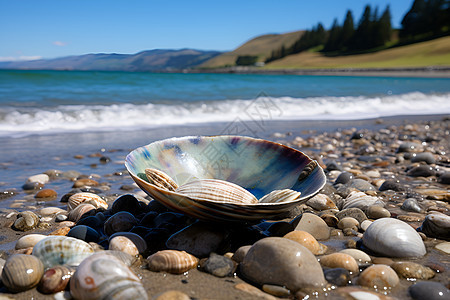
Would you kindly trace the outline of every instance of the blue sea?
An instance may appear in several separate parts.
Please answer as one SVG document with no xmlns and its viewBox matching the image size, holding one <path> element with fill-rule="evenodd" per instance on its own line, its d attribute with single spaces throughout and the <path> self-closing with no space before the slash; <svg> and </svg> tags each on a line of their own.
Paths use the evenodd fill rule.
<svg viewBox="0 0 450 300">
<path fill-rule="evenodd" d="M 450 78 L 418 78 L 283 75 L 239 74 L 187 74 L 76 71 L 52 71 L 0 70 L 0 137 L 18 137 L 76 132 L 103 132 L 134 131 L 138 129 L 153 129 L 177 125 L 208 124 L 219 122 L 275 120 L 353 120 L 398 115 L 450 114 Z"/>
</svg>

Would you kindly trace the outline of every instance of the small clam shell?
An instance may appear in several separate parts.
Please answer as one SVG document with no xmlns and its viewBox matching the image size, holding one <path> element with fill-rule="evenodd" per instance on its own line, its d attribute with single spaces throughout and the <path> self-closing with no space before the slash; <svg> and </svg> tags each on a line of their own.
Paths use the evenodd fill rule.
<svg viewBox="0 0 450 300">
<path fill-rule="evenodd" d="M 74 209 L 69 212 L 68 216 L 68 220 L 75 222 L 78 222 L 84 214 L 92 210 L 95 210 L 96 208 L 94 205 L 90 204 L 81 204 L 77 206 Z"/>
<path fill-rule="evenodd" d="M 162 171 L 156 169 L 150 168 L 146 168 L 145 173 L 149 183 L 161 188 L 166 189 L 171 191 L 175 191 L 178 187 L 177 183 L 168 175 Z"/>
<path fill-rule="evenodd" d="M 355 207 L 360 209 L 364 211 L 366 209 L 370 206 L 375 205 L 384 206 L 384 202 L 377 197 L 366 195 L 364 192 L 353 191 L 348 195 L 344 201 L 344 203 L 342 209 L 352 208 Z"/>
<path fill-rule="evenodd" d="M 240 204 L 256 204 L 258 201 L 255 196 L 243 188 L 230 182 L 214 179 L 203 179 L 201 180 L 195 180 L 187 183 L 179 187 L 176 191 L 178 193 L 183 194 L 196 200 Z"/>
<path fill-rule="evenodd" d="M 46 268 L 49 268 L 58 265 L 78 266 L 82 260 L 91 255 L 94 251 L 92 247 L 87 243 L 81 240 L 75 238 L 63 236 L 50 236 L 40 241 L 34 246 L 32 254 L 37 257 L 40 258 Z"/>
<path fill-rule="evenodd" d="M 290 189 L 285 189 L 281 190 L 275 190 L 264 196 L 257 202 L 261 203 L 277 203 L 294 201 L 300 197 L 301 193 Z"/>
<path fill-rule="evenodd" d="M 139 252 L 136 246 L 131 240 L 124 236 L 117 236 L 113 238 L 112 238 L 109 243 L 109 249 L 111 250 L 115 250 L 124 252 L 133 256 L 135 256 L 139 255 Z"/>
<path fill-rule="evenodd" d="M 69 282 L 70 279 L 75 271 L 75 268 L 68 267 L 64 266 L 56 266 L 51 268 L 50 268 L 45 271 L 41 280 L 39 283 L 38 288 L 39 291 L 45 294 L 51 294 L 59 292 L 64 290 Z"/>
<path fill-rule="evenodd" d="M 69 197 L 68 202 L 68 210 L 70 211 L 82 203 L 88 204 L 92 204 L 96 209 L 99 208 L 108 209 L 108 206 L 105 200 L 104 200 L 99 196 L 93 193 L 87 192 L 80 192 L 82 193 L 77 193 Z"/>
<path fill-rule="evenodd" d="M 47 238 L 47 236 L 42 234 L 29 234 L 22 237 L 17 240 L 15 247 L 16 250 L 24 249 L 26 248 L 33 247 L 41 240 L 45 238 Z"/>
<path fill-rule="evenodd" d="M 389 218 L 382 218 L 376 220 L 368 227 L 363 236 L 363 245 L 373 251 L 389 257 L 423 257 L 426 253 L 425 246 L 420 236 L 411 226 L 404 222 L 397 219 Z"/>
<path fill-rule="evenodd" d="M 24 254 L 15 254 L 8 258 L 5 263 L 1 276 L 2 282 L 7 288 L 10 292 L 18 292 L 25 291 L 32 288 L 38 284 L 44 272 L 44 266 L 40 259 L 36 257 Z"/>
<path fill-rule="evenodd" d="M 199 260 L 194 256 L 184 251 L 172 250 L 162 250 L 152 255 L 147 258 L 148 266 L 149 270 L 157 272 L 161 271 L 176 274 L 180 274 L 185 272 L 196 267 Z"/>
<path fill-rule="evenodd" d="M 103 251 L 94 254 L 84 260 L 78 267 L 70 281 L 70 291 L 74 299 L 131 299 L 135 300 L 139 299 L 148 299 L 147 294 L 138 277 L 127 266 L 114 256 Z"/>
</svg>

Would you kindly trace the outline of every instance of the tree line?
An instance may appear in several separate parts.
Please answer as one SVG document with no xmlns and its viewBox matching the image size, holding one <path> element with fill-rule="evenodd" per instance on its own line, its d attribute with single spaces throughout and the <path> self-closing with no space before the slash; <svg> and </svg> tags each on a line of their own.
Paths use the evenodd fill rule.
<svg viewBox="0 0 450 300">
<path fill-rule="evenodd" d="M 377 7 L 374 10 L 370 5 L 366 5 L 363 13 L 356 27 L 351 9 L 348 10 L 343 23 L 341 25 L 336 18 L 330 30 L 326 30 L 320 22 L 310 30 L 305 31 L 302 35 L 292 46 L 288 47 L 283 46 L 276 50 L 272 51 L 271 56 L 265 60 L 266 63 L 316 47 L 322 52 L 338 55 L 366 52 L 366 51 L 385 47 L 387 43 L 392 41 L 392 29 L 390 7 L 386 6 L 385 10 L 380 14 Z M 410 43 L 440 36 L 448 35 L 450 31 L 450 0 L 415 0 L 411 8 L 405 15 L 401 23 L 402 27 L 399 32 L 400 44 Z"/>
</svg>

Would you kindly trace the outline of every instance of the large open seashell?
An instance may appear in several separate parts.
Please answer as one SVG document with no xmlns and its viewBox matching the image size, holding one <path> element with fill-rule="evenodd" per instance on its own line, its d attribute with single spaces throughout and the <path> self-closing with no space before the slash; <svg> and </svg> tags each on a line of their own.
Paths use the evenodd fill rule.
<svg viewBox="0 0 450 300">
<path fill-rule="evenodd" d="M 125 165 L 134 181 L 151 197 L 173 210 L 201 219 L 217 221 L 233 221 L 256 222 L 262 219 L 272 219 L 280 216 L 290 209 L 318 193 L 327 180 L 321 167 L 306 155 L 299 151 L 281 144 L 261 139 L 239 136 L 187 136 L 189 137 L 174 138 L 158 141 L 136 149 L 127 156 Z M 232 203 L 217 201 L 204 201 L 179 192 L 171 191 L 157 186 L 148 182 L 145 172 L 148 168 L 156 169 L 165 173 L 179 186 L 194 180 L 215 179 L 227 181 L 244 188 L 258 199 L 276 190 L 290 189 L 301 193 L 301 197 L 295 197 L 291 200 L 267 203 Z"/>
</svg>

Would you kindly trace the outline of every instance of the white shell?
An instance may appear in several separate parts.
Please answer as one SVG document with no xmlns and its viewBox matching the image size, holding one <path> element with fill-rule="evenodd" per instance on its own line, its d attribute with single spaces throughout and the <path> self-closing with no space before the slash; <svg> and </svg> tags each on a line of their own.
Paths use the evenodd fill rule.
<svg viewBox="0 0 450 300">
<path fill-rule="evenodd" d="M 90 204 L 94 206 L 95 208 L 99 208 L 108 209 L 108 206 L 105 200 L 104 200 L 99 196 L 93 193 L 87 192 L 80 192 L 82 193 L 77 193 L 69 197 L 68 202 L 68 211 L 72 210 L 76 207 L 82 203 L 86 204 Z"/>
<path fill-rule="evenodd" d="M 28 248 L 33 247 L 40 241 L 45 238 L 47 238 L 47 236 L 42 234 L 29 234 L 22 237 L 17 240 L 15 247 L 16 250 Z"/>
<path fill-rule="evenodd" d="M 425 246 L 420 236 L 411 226 L 404 222 L 397 219 L 389 218 L 381 218 L 373 222 L 367 229 L 363 236 L 363 245 L 373 251 L 389 257 L 423 257 L 426 253 Z"/>
<path fill-rule="evenodd" d="M 128 238 L 124 236 L 116 236 L 110 240 L 109 245 L 109 250 L 116 250 L 124 252 L 133 256 L 135 256 L 139 255 L 139 252 L 135 244 Z"/>
<path fill-rule="evenodd" d="M 158 187 L 172 191 L 175 191 L 178 187 L 178 186 L 172 178 L 168 175 L 162 171 L 156 169 L 150 168 L 145 168 L 145 173 L 149 183 L 157 186 Z"/>
<path fill-rule="evenodd" d="M 259 200 L 259 203 L 277 203 L 294 201 L 300 197 L 301 193 L 290 189 L 285 189 L 281 190 L 275 190 L 264 196 Z"/>
<path fill-rule="evenodd" d="M 128 299 L 133 300 L 148 299 L 148 296 L 138 277 L 127 266 L 114 256 L 106 253 L 102 251 L 94 254 L 87 258 L 78 266 L 77 270 L 70 281 L 70 292 L 75 299 Z"/>
<path fill-rule="evenodd" d="M 353 208 L 355 207 L 360 209 L 364 211 L 366 208 L 373 205 L 384 206 L 384 202 L 380 199 L 378 197 L 370 196 L 364 193 L 365 192 L 352 191 L 347 197 L 344 201 L 344 203 L 342 209 Z"/>
<path fill-rule="evenodd" d="M 33 249 L 32 255 L 40 258 L 46 268 L 49 268 L 58 265 L 78 266 L 82 260 L 91 255 L 94 251 L 90 245 L 82 240 L 70 237 L 62 236 L 50 236 L 36 243 Z"/>
<path fill-rule="evenodd" d="M 243 188 L 233 183 L 226 181 L 214 179 L 202 179 L 200 180 L 195 180 L 187 183 L 179 187 L 176 192 L 187 196 L 193 199 L 203 201 L 208 201 L 239 204 L 256 204 L 258 201 L 255 196 Z"/>
</svg>

